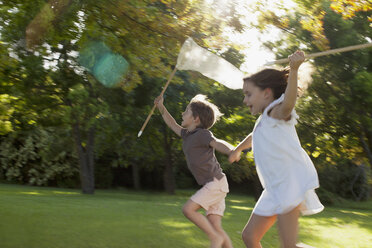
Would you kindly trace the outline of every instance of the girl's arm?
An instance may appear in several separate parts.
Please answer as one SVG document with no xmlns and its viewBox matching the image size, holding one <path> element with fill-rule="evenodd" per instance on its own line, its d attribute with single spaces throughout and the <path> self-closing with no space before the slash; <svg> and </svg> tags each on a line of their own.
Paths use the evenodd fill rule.
<svg viewBox="0 0 372 248">
<path fill-rule="evenodd" d="M 170 128 L 179 136 L 181 136 L 181 132 L 182 128 L 175 120 L 167 110 L 163 104 L 163 96 L 161 95 L 155 99 L 154 103 L 157 107 L 162 115 L 163 118 L 165 122 L 168 126 Z"/>
<path fill-rule="evenodd" d="M 284 99 L 282 103 L 274 107 L 270 113 L 270 116 L 276 119 L 282 119 L 287 120 L 290 116 L 293 109 L 294 109 L 297 97 L 297 91 L 298 87 L 297 85 L 298 73 L 298 69 L 305 59 L 303 51 L 298 51 L 289 56 L 290 64 L 290 70 L 288 78 L 288 83 L 286 88 L 285 93 Z"/>
<path fill-rule="evenodd" d="M 230 155 L 234 148 L 234 146 L 223 140 L 217 139 L 210 141 L 210 146 L 216 149 L 217 151 L 227 155 Z"/>
<path fill-rule="evenodd" d="M 248 149 L 252 147 L 252 133 L 251 133 L 241 142 L 240 142 L 238 146 L 233 150 L 229 156 L 229 162 L 232 163 L 240 160 L 241 152 L 244 150 Z"/>
</svg>

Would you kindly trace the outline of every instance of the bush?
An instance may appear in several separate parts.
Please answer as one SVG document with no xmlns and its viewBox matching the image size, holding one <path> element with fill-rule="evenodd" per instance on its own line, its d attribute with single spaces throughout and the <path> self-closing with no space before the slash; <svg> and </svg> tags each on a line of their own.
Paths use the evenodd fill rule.
<svg viewBox="0 0 372 248">
<path fill-rule="evenodd" d="M 333 205 L 338 203 L 342 203 L 344 200 L 344 199 L 336 194 L 333 193 L 327 190 L 323 187 L 321 186 L 320 188 L 316 190 L 316 192 L 320 200 L 323 205 Z"/>
<path fill-rule="evenodd" d="M 70 143 L 66 144 L 70 140 L 66 138 L 62 139 L 59 137 L 66 137 L 62 130 L 50 129 L 36 128 L 26 132 L 14 132 L 0 138 L 0 144 L 1 148 L 0 155 L 0 177 L 8 181 L 41 186 L 55 186 L 61 184 L 60 180 L 64 181 L 70 178 L 74 181 L 79 172 L 76 156 Z M 71 182 L 68 185 L 73 186 Z"/>
<path fill-rule="evenodd" d="M 335 165 L 329 164 L 318 169 L 319 178 L 322 190 L 322 188 L 329 193 L 323 192 L 325 198 L 328 198 L 330 192 L 343 198 L 352 199 L 358 201 L 363 200 L 367 200 L 369 196 L 369 192 L 370 186 L 368 182 L 368 172 L 366 166 L 362 165 L 357 165 L 347 160 L 341 160 Z"/>
</svg>

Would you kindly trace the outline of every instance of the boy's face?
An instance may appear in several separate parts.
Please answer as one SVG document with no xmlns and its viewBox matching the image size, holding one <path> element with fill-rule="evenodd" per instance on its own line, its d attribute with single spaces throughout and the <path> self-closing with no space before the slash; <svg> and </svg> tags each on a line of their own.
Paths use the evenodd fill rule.
<svg viewBox="0 0 372 248">
<path fill-rule="evenodd" d="M 182 114 L 182 123 L 181 125 L 186 128 L 193 127 L 194 124 L 196 128 L 196 120 L 193 115 L 190 105 L 188 105 L 186 109 Z"/>
<path fill-rule="evenodd" d="M 263 90 L 250 81 L 248 81 L 244 83 L 243 88 L 244 98 L 243 103 L 248 106 L 252 115 L 255 115 L 259 113 L 262 113 L 265 108 L 267 104 L 265 100 L 266 96 L 266 90 Z"/>
</svg>

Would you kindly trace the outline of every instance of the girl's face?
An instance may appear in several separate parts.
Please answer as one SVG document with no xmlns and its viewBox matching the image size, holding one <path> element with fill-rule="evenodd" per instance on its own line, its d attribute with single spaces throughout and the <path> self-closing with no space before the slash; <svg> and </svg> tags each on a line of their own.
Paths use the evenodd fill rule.
<svg viewBox="0 0 372 248">
<path fill-rule="evenodd" d="M 186 128 L 194 128 L 194 125 L 196 128 L 196 119 L 194 117 L 190 106 L 188 105 L 185 111 L 185 112 L 182 113 L 182 123 L 181 125 Z"/>
<path fill-rule="evenodd" d="M 245 96 L 243 102 L 244 104 L 248 106 L 252 115 L 255 115 L 263 112 L 264 110 L 268 105 L 267 98 L 267 94 L 270 90 L 271 89 L 267 89 L 263 90 L 257 86 L 251 81 L 248 81 L 244 83 L 243 88 L 243 92 Z"/>
</svg>

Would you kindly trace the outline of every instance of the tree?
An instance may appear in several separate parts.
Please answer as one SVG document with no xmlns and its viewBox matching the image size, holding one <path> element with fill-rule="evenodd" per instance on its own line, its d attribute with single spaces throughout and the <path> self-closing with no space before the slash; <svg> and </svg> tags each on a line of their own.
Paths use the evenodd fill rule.
<svg viewBox="0 0 372 248">
<path fill-rule="evenodd" d="M 18 94 L 23 107 L 14 111 L 13 116 L 19 116 L 18 125 L 21 130 L 31 122 L 21 115 L 28 112 L 34 126 L 55 126 L 69 130 L 74 138 L 80 166 L 80 175 L 83 193 L 94 193 L 94 174 L 96 147 L 106 147 L 96 142 L 104 142 L 112 134 L 108 131 L 113 124 L 107 120 L 111 118 L 122 121 L 125 117 L 119 113 L 126 108 L 135 116 L 137 124 L 141 119 L 138 113 L 147 113 L 155 95 L 155 89 L 159 89 L 174 64 L 180 46 L 187 36 L 192 36 L 203 44 L 213 44 L 218 47 L 223 28 L 228 25 L 239 28 L 241 24 L 236 20 L 235 9 L 227 8 L 217 14 L 212 6 L 207 6 L 204 2 L 194 1 L 126 1 L 122 0 L 74 1 L 19 1 L 6 1 L 1 8 L 1 36 L 8 47 L 7 54 L 14 54 L 20 70 L 14 73 L 12 80 L 20 83 L 10 87 L 13 92 L 10 96 Z M 108 89 L 99 84 L 95 78 L 82 70 L 77 61 L 77 55 L 91 40 L 101 40 L 114 52 L 122 55 L 130 62 L 130 70 L 119 89 Z M 141 104 L 141 108 L 137 109 L 133 100 L 113 102 L 109 100 L 113 94 L 132 97 L 131 93 L 137 86 L 145 83 L 146 78 L 155 83 L 152 93 Z M 165 129 L 161 133 L 164 137 L 163 142 L 165 149 L 169 149 L 172 140 Z M 172 178 L 172 161 L 169 157 L 163 178 Z M 164 186 L 171 194 L 174 190 L 171 180 Z M 117 129 L 123 135 L 122 140 L 130 134 L 124 134 L 128 126 Z M 132 165 L 139 161 L 138 154 L 130 159 Z M 224 18 L 227 12 L 231 14 L 231 18 Z M 109 123 L 110 127 L 101 126 L 104 122 Z M 133 137 L 128 144 L 135 144 Z M 181 82 L 178 77 L 173 83 Z M 120 159 L 121 153 L 115 153 Z"/>
</svg>

